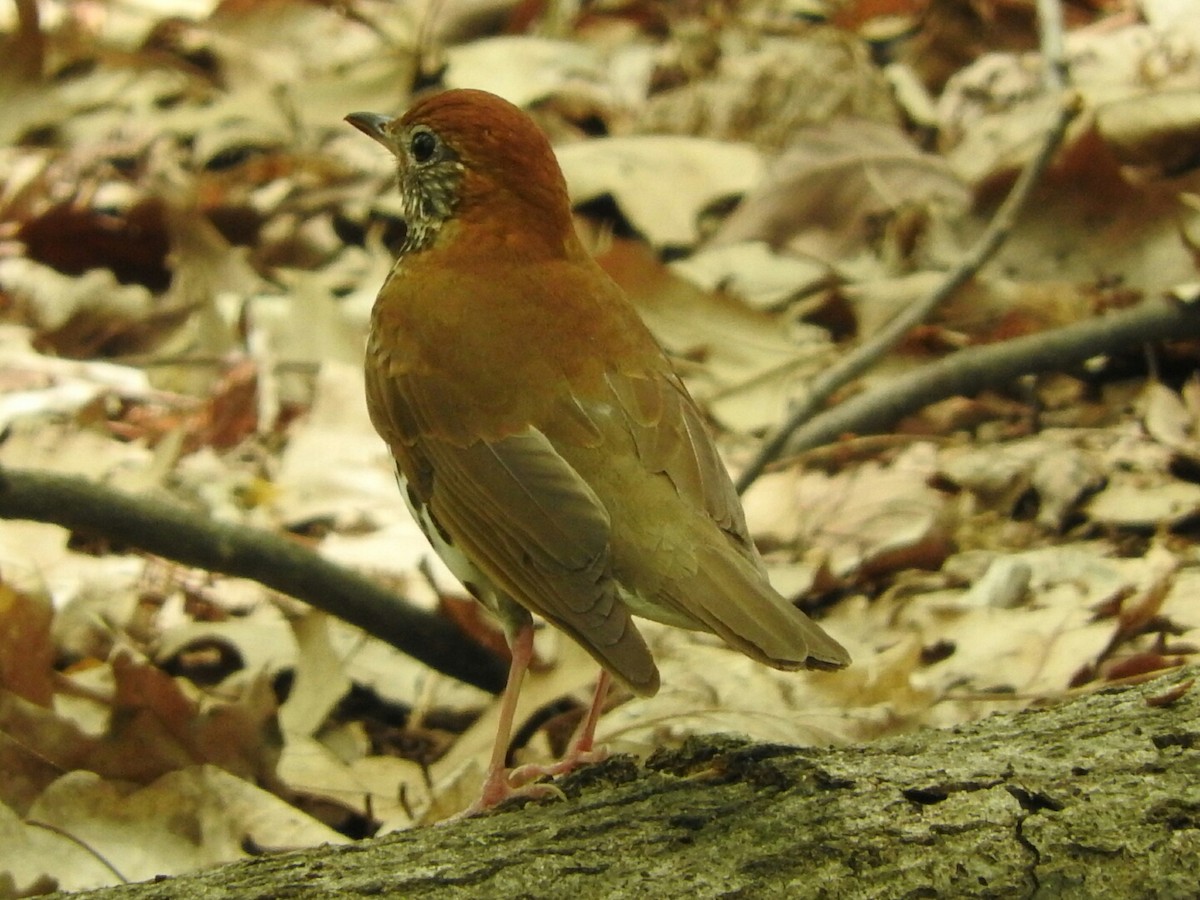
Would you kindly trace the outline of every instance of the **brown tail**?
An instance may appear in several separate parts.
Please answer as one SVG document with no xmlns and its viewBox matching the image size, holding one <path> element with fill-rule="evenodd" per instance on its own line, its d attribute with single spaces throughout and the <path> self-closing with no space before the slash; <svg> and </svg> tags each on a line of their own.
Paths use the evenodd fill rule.
<svg viewBox="0 0 1200 900">
<path fill-rule="evenodd" d="M 618 637 L 604 641 L 597 640 L 595 635 L 585 635 L 560 622 L 553 623 L 572 636 L 595 660 L 618 680 L 639 696 L 653 696 L 660 688 L 660 677 L 656 664 L 641 634 L 627 612 L 622 608 L 623 626 Z"/>
<path fill-rule="evenodd" d="M 697 572 L 674 585 L 672 600 L 733 647 L 754 659 L 778 669 L 791 670 L 804 668 L 839 669 L 849 664 L 850 657 L 846 650 L 806 615 L 796 608 L 770 586 L 761 570 L 748 559 L 729 547 L 719 547 L 701 555 Z"/>
</svg>

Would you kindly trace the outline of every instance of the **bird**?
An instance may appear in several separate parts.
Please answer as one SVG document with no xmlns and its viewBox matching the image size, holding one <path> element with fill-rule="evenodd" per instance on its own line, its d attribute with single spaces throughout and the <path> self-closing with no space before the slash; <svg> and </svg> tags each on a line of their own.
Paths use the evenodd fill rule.
<svg viewBox="0 0 1200 900">
<path fill-rule="evenodd" d="M 575 229 L 566 183 L 549 140 L 527 113 L 493 93 L 452 88 L 419 100 L 398 117 L 358 112 L 345 120 L 394 154 L 406 232 L 372 310 L 364 364 L 366 399 L 371 422 L 394 458 L 397 480 L 411 513 L 454 576 L 501 624 L 512 652 L 497 734 L 480 797 L 464 814 L 486 810 L 515 795 L 538 795 L 541 775 L 557 775 L 597 757 L 594 731 L 613 677 L 637 695 L 652 696 L 660 687 L 659 670 L 634 617 L 712 634 L 756 661 L 782 670 L 839 669 L 851 662 L 846 649 L 769 585 L 765 566 L 749 535 L 742 506 L 695 401 L 627 296 L 591 256 Z M 534 614 L 584 647 L 601 668 L 592 705 L 567 755 L 555 766 L 505 768 L 517 697 L 533 652 Z"/>
</svg>

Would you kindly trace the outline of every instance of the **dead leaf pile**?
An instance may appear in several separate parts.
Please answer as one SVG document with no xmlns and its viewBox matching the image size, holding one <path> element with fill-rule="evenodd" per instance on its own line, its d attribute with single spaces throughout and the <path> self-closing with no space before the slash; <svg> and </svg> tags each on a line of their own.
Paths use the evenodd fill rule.
<svg viewBox="0 0 1200 900">
<path fill-rule="evenodd" d="M 609 273 L 627 289 L 710 416 L 733 468 L 741 467 L 817 376 L 935 286 L 984 229 L 1063 100 L 1044 87 L 1033 3 L 940 2 L 843 3 L 825 20 L 802 4 L 313 3 L 302 0 L 153 0 L 116 4 L 45 0 L 0 11 L 0 467 L 75 475 L 131 494 L 172 498 L 203 520 L 244 523 L 286 534 L 459 623 L 487 653 L 502 643 L 431 552 L 397 496 L 389 457 L 367 421 L 360 370 L 367 315 L 404 229 L 391 160 L 340 121 L 351 110 L 401 111 L 424 86 L 485 87 L 529 108 L 555 140 L 583 231 Z M 612 750 L 645 753 L 698 731 L 732 731 L 791 744 L 861 741 L 909 728 L 946 726 L 1183 665 L 1200 654 L 1200 379 L 1195 375 L 1199 334 L 1098 356 L 1082 367 L 935 403 L 873 438 L 853 436 L 774 466 L 745 495 L 748 518 L 779 589 L 814 613 L 855 657 L 846 673 L 777 673 L 708 637 L 647 625 L 665 687 L 654 699 L 615 696 L 598 735 Z M 475 793 L 498 713 L 490 698 L 260 584 L 198 572 L 92 534 L 9 518 L 0 521 L 0 898 L 151 878 L 280 848 L 345 841 L 440 818 Z M 1200 228 L 1200 13 L 1188 3 L 1070 3 L 1065 58 L 1082 110 L 998 257 L 840 397 L 875 389 L 945 354 L 1079 322 L 1153 298 L 1194 296 Z M 596 672 L 574 643 L 544 630 L 520 708 L 522 761 L 561 751 Z"/>
</svg>

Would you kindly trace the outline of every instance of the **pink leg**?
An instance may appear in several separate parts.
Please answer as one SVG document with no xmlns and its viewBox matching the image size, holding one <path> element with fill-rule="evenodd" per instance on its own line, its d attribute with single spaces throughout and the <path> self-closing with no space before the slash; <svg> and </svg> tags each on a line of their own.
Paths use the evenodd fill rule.
<svg viewBox="0 0 1200 900">
<path fill-rule="evenodd" d="M 505 765 L 518 700 L 524 676 L 533 655 L 533 625 L 528 623 L 521 626 L 511 641 L 512 660 L 505 689 L 502 698 L 497 733 L 480 798 L 463 814 L 468 816 L 495 806 L 513 794 L 508 778 L 509 773 Z"/>
<path fill-rule="evenodd" d="M 593 749 L 596 727 L 607 698 L 611 677 L 607 670 L 601 669 L 591 707 L 576 732 L 571 749 L 559 762 L 549 765 L 525 765 L 513 770 L 507 777 L 511 785 L 521 785 L 542 777 L 556 777 L 572 771 L 580 765 L 601 761 L 607 757 L 606 751 Z"/>
<path fill-rule="evenodd" d="M 603 710 L 604 704 L 607 698 L 611 681 L 611 675 L 607 670 L 601 669 L 598 679 L 592 703 L 587 716 L 581 723 L 573 752 L 579 754 L 591 752 L 594 744 L 595 730 Z"/>
<path fill-rule="evenodd" d="M 466 809 L 445 821 L 453 821 L 483 812 L 514 796 L 541 798 L 562 794 L 553 784 L 530 784 L 534 779 L 565 774 L 581 764 L 602 760 L 607 754 L 593 750 L 594 732 L 607 695 L 610 675 L 602 670 L 591 709 L 581 724 L 571 750 L 560 762 L 548 766 L 528 765 L 509 771 L 505 764 L 519 695 L 523 679 L 533 654 L 533 624 L 524 624 L 517 630 L 511 642 L 512 661 L 501 703 L 497 733 L 481 794 L 478 800 Z"/>
</svg>

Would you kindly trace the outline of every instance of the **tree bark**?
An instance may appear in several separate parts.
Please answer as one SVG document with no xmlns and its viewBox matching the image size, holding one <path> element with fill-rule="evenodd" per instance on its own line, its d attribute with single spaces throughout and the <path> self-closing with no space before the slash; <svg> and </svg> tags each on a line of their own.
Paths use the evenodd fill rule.
<svg viewBox="0 0 1200 900">
<path fill-rule="evenodd" d="M 1136 688 L 1100 692 L 1050 708 L 994 717 L 949 731 L 923 731 L 864 745 L 825 749 L 799 749 L 710 736 L 691 740 L 681 749 L 657 753 L 641 767 L 623 756 L 584 769 L 560 783 L 568 798 L 346 846 L 272 855 L 171 879 L 71 895 L 75 897 L 150 900 L 323 896 L 422 897 L 764 897 L 768 898 L 985 897 L 1197 897 L 1200 885 L 1200 689 L 1167 696 L 1184 678 L 1178 673 Z"/>
</svg>

